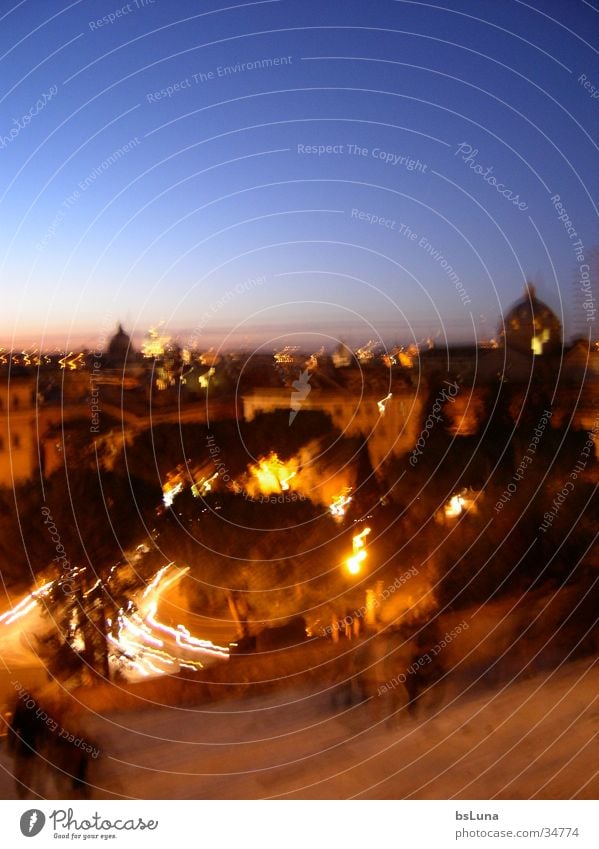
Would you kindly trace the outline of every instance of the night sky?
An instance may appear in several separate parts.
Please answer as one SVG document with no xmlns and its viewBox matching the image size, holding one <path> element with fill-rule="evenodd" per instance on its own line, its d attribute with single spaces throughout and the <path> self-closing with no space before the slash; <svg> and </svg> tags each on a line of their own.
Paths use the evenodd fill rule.
<svg viewBox="0 0 599 849">
<path fill-rule="evenodd" d="M 120 319 L 136 339 L 158 322 L 186 343 L 277 347 L 287 342 L 332 347 L 341 337 L 351 342 L 466 341 L 494 336 L 501 313 L 519 297 L 528 278 L 563 321 L 567 335 L 597 333 L 579 301 L 592 248 L 597 247 L 597 146 L 599 105 L 598 10 L 584 0 L 525 3 L 517 0 L 448 0 L 444 3 L 271 0 L 231 5 L 186 0 L 76 1 L 0 3 L 0 151 L 2 319 L 0 345 L 71 348 L 77 343 L 99 348 Z"/>
</svg>

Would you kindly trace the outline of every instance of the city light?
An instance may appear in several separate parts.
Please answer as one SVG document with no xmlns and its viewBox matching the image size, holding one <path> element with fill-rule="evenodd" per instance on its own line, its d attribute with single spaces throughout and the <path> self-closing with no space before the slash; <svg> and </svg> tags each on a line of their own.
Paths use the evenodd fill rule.
<svg viewBox="0 0 599 849">
<path fill-rule="evenodd" d="M 29 593 L 11 609 L 0 615 L 0 622 L 7 626 L 11 624 L 18 619 L 26 615 L 33 610 L 36 606 L 38 599 L 48 594 L 54 582 L 51 581 L 44 584 L 38 589 Z"/>
<path fill-rule="evenodd" d="M 351 496 L 348 494 L 352 491 L 350 487 L 346 487 L 342 493 L 334 497 L 329 509 L 331 514 L 336 521 L 341 521 L 345 516 L 347 508 L 351 502 Z"/>
<path fill-rule="evenodd" d="M 445 516 L 448 518 L 453 518 L 457 517 L 462 514 L 464 507 L 464 502 L 463 498 L 459 495 L 453 495 L 444 508 Z"/>
<path fill-rule="evenodd" d="M 392 396 L 391 391 L 386 397 L 378 401 L 377 402 L 377 406 L 380 414 L 383 415 L 385 411 L 387 402 L 389 401 Z"/>
<path fill-rule="evenodd" d="M 361 533 L 354 535 L 352 540 L 353 554 L 347 559 L 346 564 L 349 573 L 353 576 L 358 575 L 367 556 L 364 539 L 371 531 L 371 527 L 365 527 Z"/>
<path fill-rule="evenodd" d="M 173 505 L 175 497 L 183 491 L 183 483 L 180 481 L 172 485 L 169 483 L 165 484 L 163 488 L 163 502 L 165 507 L 169 508 Z"/>
<path fill-rule="evenodd" d="M 289 482 L 297 475 L 297 461 L 292 459 L 286 462 L 280 460 L 276 452 L 271 452 L 268 456 L 260 458 L 256 464 L 251 464 L 248 469 L 249 477 L 248 488 L 251 492 L 256 489 L 263 495 L 278 494 L 289 490 Z"/>
</svg>

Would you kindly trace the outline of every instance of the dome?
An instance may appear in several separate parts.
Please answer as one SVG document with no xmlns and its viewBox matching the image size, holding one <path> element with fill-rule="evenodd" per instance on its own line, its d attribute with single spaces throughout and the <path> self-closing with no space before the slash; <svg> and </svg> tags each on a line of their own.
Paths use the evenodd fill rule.
<svg viewBox="0 0 599 849">
<path fill-rule="evenodd" d="M 132 353 L 130 336 L 124 331 L 122 325 L 119 323 L 116 334 L 111 339 L 108 346 L 108 355 L 107 359 L 112 367 L 124 367 L 128 357 L 130 358 Z"/>
<path fill-rule="evenodd" d="M 499 329 L 500 335 L 506 346 L 522 353 L 539 355 L 547 353 L 560 347 L 562 343 L 562 329 L 561 324 L 554 312 L 543 302 L 536 297 L 535 287 L 529 283 L 526 288 L 524 297 L 519 301 L 507 312 Z"/>
</svg>

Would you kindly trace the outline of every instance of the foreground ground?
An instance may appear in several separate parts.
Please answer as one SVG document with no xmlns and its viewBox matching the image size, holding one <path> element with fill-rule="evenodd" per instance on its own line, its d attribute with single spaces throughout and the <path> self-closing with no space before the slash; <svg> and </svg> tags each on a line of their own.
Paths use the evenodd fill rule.
<svg viewBox="0 0 599 849">
<path fill-rule="evenodd" d="M 181 708 L 164 707 L 124 712 L 113 712 L 88 718 L 88 732 L 99 741 L 102 751 L 90 774 L 93 798 L 324 798 L 407 798 L 424 799 L 527 798 L 592 799 L 599 794 L 597 739 L 599 731 L 599 662 L 586 659 L 493 691 L 471 691 L 447 700 L 437 714 L 416 720 L 404 718 L 392 725 L 374 719 L 372 705 L 357 705 L 348 709 L 334 710 L 328 694 L 307 696 L 300 691 L 225 700 L 215 704 Z M 14 798 L 11 760 L 4 746 L 0 753 L 0 797 Z"/>
</svg>

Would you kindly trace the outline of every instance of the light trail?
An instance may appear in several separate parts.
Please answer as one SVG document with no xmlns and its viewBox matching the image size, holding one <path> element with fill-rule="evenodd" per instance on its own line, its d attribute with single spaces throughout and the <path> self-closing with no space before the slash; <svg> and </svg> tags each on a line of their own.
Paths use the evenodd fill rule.
<svg viewBox="0 0 599 849">
<path fill-rule="evenodd" d="M 141 593 L 138 607 L 127 613 L 122 608 L 119 612 L 117 638 L 111 635 L 110 642 L 113 650 L 110 657 L 112 665 L 122 669 L 123 663 L 130 665 L 130 672 L 147 677 L 154 675 L 172 674 L 183 668 L 196 670 L 204 668 L 203 659 L 228 659 L 230 649 L 192 635 L 190 631 L 182 624 L 172 627 L 158 620 L 158 609 L 161 596 L 167 589 L 180 581 L 189 571 L 189 567 L 179 568 L 172 562 L 159 569 Z"/>
<path fill-rule="evenodd" d="M 29 593 L 14 607 L 0 616 L 0 622 L 7 626 L 12 624 L 18 619 L 26 615 L 36 607 L 39 598 L 47 594 L 55 581 L 51 581 L 46 583 L 36 590 Z"/>
<path fill-rule="evenodd" d="M 200 670 L 208 663 L 229 658 L 229 648 L 194 635 L 182 624 L 172 627 L 160 621 L 158 611 L 162 594 L 181 580 L 189 571 L 188 567 L 180 568 L 171 562 L 157 571 L 149 583 L 132 597 L 118 612 L 116 619 L 116 633 L 108 633 L 109 661 L 112 668 L 131 680 L 177 673 L 181 668 Z M 28 593 L 13 607 L 0 615 L 0 625 L 6 628 L 19 627 L 26 632 L 25 617 L 36 609 L 40 600 L 49 593 L 56 581 L 48 581 L 37 589 Z M 102 583 L 98 578 L 92 588 L 85 593 L 85 598 Z M 82 634 L 81 627 L 76 624 L 77 637 Z M 85 648 L 82 635 L 80 648 Z M 108 627 L 112 626 L 112 620 L 107 620 Z M 111 577 L 115 571 L 114 566 L 110 571 Z"/>
</svg>

